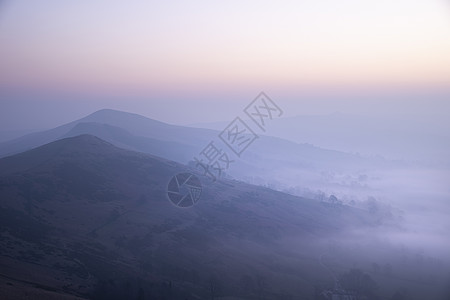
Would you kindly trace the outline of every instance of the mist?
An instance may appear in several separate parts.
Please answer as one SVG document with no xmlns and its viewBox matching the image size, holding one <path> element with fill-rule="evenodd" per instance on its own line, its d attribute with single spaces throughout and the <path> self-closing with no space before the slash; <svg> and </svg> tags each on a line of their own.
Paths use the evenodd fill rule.
<svg viewBox="0 0 450 300">
<path fill-rule="evenodd" d="M 450 299 L 450 95 L 450 8 L 445 1 L 312 1 L 180 2 L 131 1 L 125 3 L 102 1 L 65 3 L 45 0 L 38 2 L 0 1 L 0 299 L 45 299 L 256 300 L 267 299 L 361 300 Z"/>
</svg>

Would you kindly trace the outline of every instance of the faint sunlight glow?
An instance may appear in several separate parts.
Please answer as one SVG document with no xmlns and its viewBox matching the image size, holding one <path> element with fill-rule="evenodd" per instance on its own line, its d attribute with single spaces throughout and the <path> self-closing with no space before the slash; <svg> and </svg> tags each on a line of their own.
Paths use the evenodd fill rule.
<svg viewBox="0 0 450 300">
<path fill-rule="evenodd" d="M 6 4 L 0 20 L 0 86 L 50 87 L 56 85 L 69 89 L 106 90 L 112 88 L 131 90 L 169 90 L 174 87 L 213 87 L 225 86 L 236 89 L 257 85 L 280 87 L 293 87 L 304 84 L 321 85 L 409 84 L 450 86 L 450 5 L 442 0 L 387 1 L 350 0 L 292 1 L 233 1 L 221 2 L 201 1 L 172 1 L 163 3 L 156 1 L 128 1 L 124 3 L 113 1 L 98 1 L 63 3 L 56 1 L 29 2 L 19 0 Z"/>
</svg>

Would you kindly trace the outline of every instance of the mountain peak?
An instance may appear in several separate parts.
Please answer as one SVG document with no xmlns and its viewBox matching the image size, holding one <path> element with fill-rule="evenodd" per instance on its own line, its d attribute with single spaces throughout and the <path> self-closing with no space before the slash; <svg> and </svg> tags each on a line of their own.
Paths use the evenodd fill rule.
<svg viewBox="0 0 450 300">
<path fill-rule="evenodd" d="M 140 116 L 140 115 L 133 113 L 117 110 L 105 108 L 96 111 L 88 115 L 87 117 L 92 116 L 98 116 L 115 115 L 129 115 Z"/>
<path fill-rule="evenodd" d="M 80 120 L 84 122 L 89 121 L 97 122 L 102 123 L 113 123 L 122 124 L 125 122 L 131 122 L 135 123 L 144 122 L 152 122 L 161 124 L 165 123 L 134 113 L 128 112 L 111 109 L 101 109 L 87 116 Z"/>
<path fill-rule="evenodd" d="M 118 148 L 112 144 L 105 141 L 101 139 L 96 136 L 89 134 L 83 134 L 75 136 L 64 138 L 36 148 L 24 153 L 25 154 L 29 152 L 40 151 L 45 152 L 43 151 L 51 152 L 55 154 L 64 154 L 77 152 L 78 153 L 109 153 L 113 151 L 122 151 L 122 149 Z"/>
<path fill-rule="evenodd" d="M 26 169 L 31 169 L 37 166 L 49 164 L 52 160 L 56 160 L 65 157 L 71 157 L 76 153 L 85 156 L 91 154 L 108 154 L 122 151 L 126 151 L 115 146 L 95 136 L 87 134 L 83 134 L 74 137 L 64 138 L 30 150 L 25 152 L 0 159 L 0 174 L 13 173 L 22 171 Z"/>
<path fill-rule="evenodd" d="M 110 146 L 114 147 L 113 145 L 101 139 L 96 136 L 89 134 L 81 134 L 76 136 L 72 137 L 65 138 L 51 143 L 51 144 L 55 144 L 64 143 L 67 145 L 78 144 L 84 144 L 95 145 Z"/>
</svg>

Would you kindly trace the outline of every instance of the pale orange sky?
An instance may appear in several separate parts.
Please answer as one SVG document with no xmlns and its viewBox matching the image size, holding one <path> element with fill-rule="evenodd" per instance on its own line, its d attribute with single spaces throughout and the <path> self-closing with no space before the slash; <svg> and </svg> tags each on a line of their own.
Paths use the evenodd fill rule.
<svg viewBox="0 0 450 300">
<path fill-rule="evenodd" d="M 393 88 L 450 88 L 450 3 L 444 0 L 387 0 L 230 1 L 72 1 L 17 1 L 0 1 L 0 101 L 23 97 L 24 92 L 44 98 L 48 95 L 73 98 L 77 95 L 90 98 L 115 96 L 115 101 L 135 99 L 177 98 L 181 101 L 188 99 L 208 98 L 220 102 L 226 97 L 211 97 L 225 92 L 247 99 L 261 90 L 291 99 L 301 97 L 305 86 L 310 90 L 336 89 Z"/>
</svg>

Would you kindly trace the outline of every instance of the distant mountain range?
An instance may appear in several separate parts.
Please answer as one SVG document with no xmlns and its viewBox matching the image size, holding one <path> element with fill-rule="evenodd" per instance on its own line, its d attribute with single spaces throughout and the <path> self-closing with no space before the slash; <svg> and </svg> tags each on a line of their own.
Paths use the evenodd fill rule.
<svg viewBox="0 0 450 300">
<path fill-rule="evenodd" d="M 175 162 L 147 154 L 121 149 L 92 135 L 79 135 L 62 139 L 19 154 L 0 159 L 0 285 L 0 299 L 13 299 L 25 294 L 35 299 L 72 299 L 76 297 L 98 299 L 205 299 L 229 296 L 251 299 L 309 298 L 313 295 L 315 282 L 329 279 L 327 271 L 321 269 L 318 259 L 319 253 L 328 251 L 321 241 L 352 228 L 375 228 L 379 222 L 378 217 L 367 211 L 345 206 L 336 207 L 318 202 L 231 180 L 222 180 L 212 183 L 197 173 L 204 185 L 200 203 L 189 209 L 179 209 L 169 202 L 166 192 L 169 180 L 179 172 L 196 172 Z M 74 126 L 66 134 L 71 135 L 87 126 L 124 143 L 130 138 L 128 133 L 108 125 L 81 123 Z M 65 131 L 60 128 L 45 135 L 49 138 Z"/>
<path fill-rule="evenodd" d="M 135 114 L 105 109 L 96 112 L 86 117 L 52 129 L 27 135 L 10 141 L 0 143 L 0 157 L 19 153 L 62 138 L 85 134 L 94 135 L 120 148 L 151 154 L 181 163 L 186 164 L 202 151 L 210 141 L 215 141 L 222 149 L 229 150 L 225 144 L 220 142 L 218 137 L 220 131 L 171 125 L 157 121 Z M 300 184 L 311 189 L 317 189 L 318 180 L 310 178 L 318 177 L 321 185 L 323 172 L 358 172 L 365 169 L 371 169 L 375 164 L 377 168 L 390 167 L 397 164 L 380 158 L 369 158 L 347 153 L 319 148 L 309 144 L 296 143 L 278 138 L 260 135 L 258 139 L 244 152 L 241 159 L 230 153 L 230 157 L 234 162 L 226 173 L 237 179 L 259 184 L 271 184 L 273 188 L 281 189 Z M 303 172 L 303 176 L 299 177 L 298 173 L 292 174 L 299 171 Z M 301 178 L 301 181 L 292 181 L 292 178 Z M 286 183 L 280 184 L 276 183 L 280 179 Z"/>
<path fill-rule="evenodd" d="M 427 162 L 450 163 L 448 154 L 450 150 L 450 123 L 447 116 L 413 116 L 403 115 L 369 116 L 340 113 L 325 115 L 302 115 L 274 120 L 268 128 L 267 134 L 299 143 L 308 143 L 326 149 L 332 149 L 349 153 L 359 153 L 365 156 L 380 155 L 388 159 L 396 159 Z M 217 129 L 222 128 L 227 123 L 217 122 L 215 123 L 203 123 L 193 124 L 194 127 Z"/>
<path fill-rule="evenodd" d="M 154 147 L 164 148 L 165 146 L 173 148 L 179 148 L 180 144 L 187 148 L 186 153 L 190 151 L 192 147 L 197 145 L 202 142 L 206 143 L 211 137 L 215 135 L 215 131 L 204 129 L 195 129 L 167 124 L 157 121 L 135 114 L 106 109 L 96 112 L 86 117 L 60 126 L 52 129 L 34 133 L 12 140 L 0 143 L 0 157 L 19 153 L 62 138 L 72 136 L 83 133 L 96 135 L 110 142 L 129 149 L 145 152 L 161 151 Z M 173 159 L 182 160 L 182 157 L 170 157 Z"/>
<path fill-rule="evenodd" d="M 105 109 L 93 113 L 83 118 L 49 130 L 28 134 L 19 138 L 0 143 L 0 157 L 16 154 L 62 138 L 83 134 L 89 134 L 97 136 L 119 147 L 157 155 L 158 149 L 164 149 L 161 156 L 165 157 L 169 153 L 178 150 L 177 155 L 168 158 L 184 163 L 200 152 L 206 144 L 218 136 L 220 131 L 216 130 L 172 125 L 147 118 L 137 114 L 129 113 L 109 109 Z M 298 158 L 304 155 L 308 156 L 308 163 L 317 163 L 326 158 L 335 162 L 350 159 L 360 159 L 356 156 L 336 151 L 325 150 L 306 144 L 300 144 L 274 137 L 261 136 L 256 146 L 248 151 L 263 158 L 276 156 L 289 160 L 290 155 L 298 156 L 294 160 L 298 162 Z"/>
</svg>

